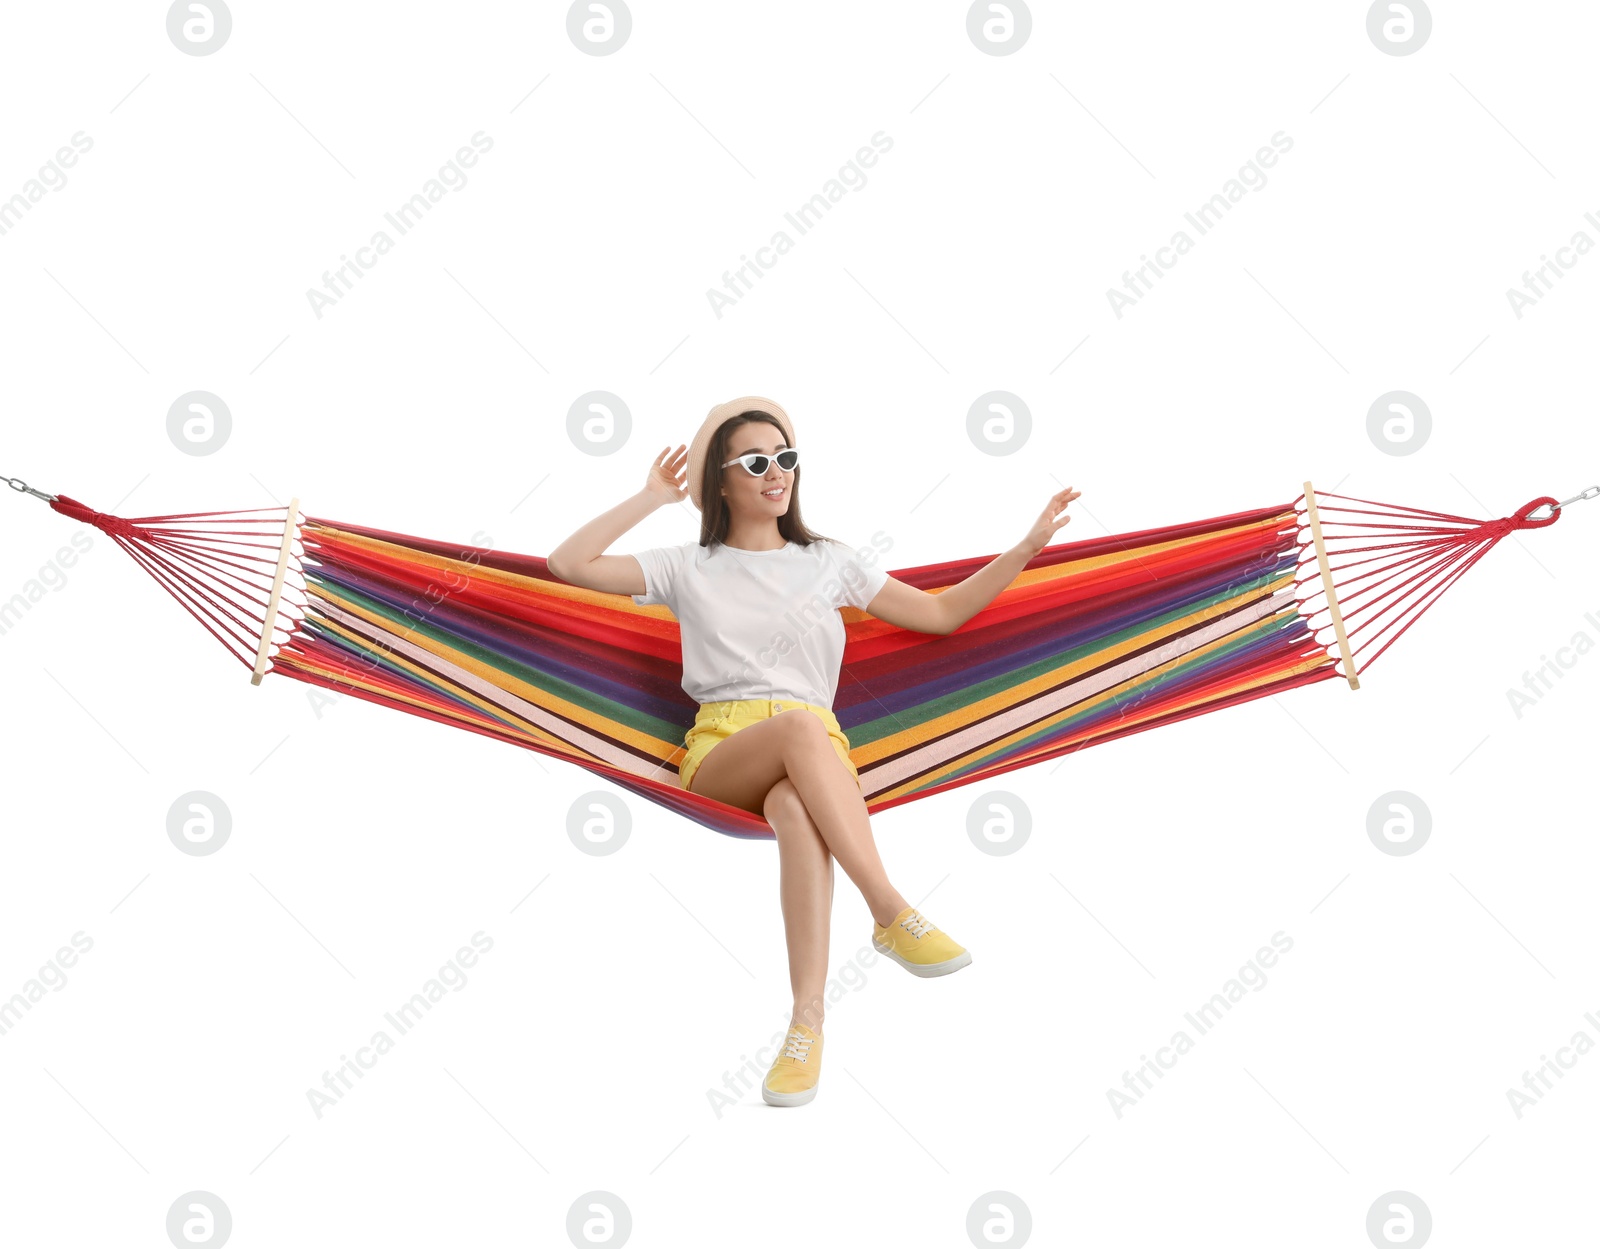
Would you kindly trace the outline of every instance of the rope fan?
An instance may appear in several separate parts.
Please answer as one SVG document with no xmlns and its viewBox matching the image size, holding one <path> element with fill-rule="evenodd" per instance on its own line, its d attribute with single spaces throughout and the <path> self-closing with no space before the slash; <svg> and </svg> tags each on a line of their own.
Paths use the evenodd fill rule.
<svg viewBox="0 0 1600 1249">
<path fill-rule="evenodd" d="M 1513 530 L 1548 526 L 1571 502 L 1600 495 L 1598 486 L 1562 503 L 1542 496 L 1505 518 L 1486 521 L 1317 491 L 1306 481 L 1301 495 L 1282 505 L 1047 547 L 983 610 L 950 635 L 916 634 L 844 606 L 846 641 L 835 706 L 872 813 L 1136 733 L 1315 682 L 1343 677 L 1354 690 L 1364 672 L 1469 568 Z M 543 558 L 414 536 L 303 514 L 297 498 L 286 507 L 121 518 L 0 478 L 108 534 L 250 671 L 254 684 L 270 673 L 343 693 L 563 759 L 727 836 L 772 837 L 763 817 L 682 789 L 676 771 L 697 706 L 682 689 L 678 623 L 667 608 L 569 585 L 550 573 Z M 931 593 L 959 583 L 992 555 L 894 570 L 892 576 Z"/>
</svg>

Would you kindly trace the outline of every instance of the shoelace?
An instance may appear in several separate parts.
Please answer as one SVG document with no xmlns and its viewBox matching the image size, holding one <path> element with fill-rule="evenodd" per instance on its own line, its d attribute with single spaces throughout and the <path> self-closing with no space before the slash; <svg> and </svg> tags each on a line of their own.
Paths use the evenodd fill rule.
<svg viewBox="0 0 1600 1249">
<path fill-rule="evenodd" d="M 907 929 L 913 937 L 919 939 L 934 927 L 918 912 L 913 910 L 908 918 L 901 922 L 901 926 Z"/>
<path fill-rule="evenodd" d="M 801 1062 L 806 1062 L 813 1039 L 796 1029 L 789 1032 L 786 1045 L 782 1056 L 794 1058 Z"/>
</svg>

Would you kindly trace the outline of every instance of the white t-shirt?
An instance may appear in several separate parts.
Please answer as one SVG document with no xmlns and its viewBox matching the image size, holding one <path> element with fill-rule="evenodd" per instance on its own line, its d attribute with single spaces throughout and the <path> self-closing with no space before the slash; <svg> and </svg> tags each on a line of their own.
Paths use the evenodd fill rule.
<svg viewBox="0 0 1600 1249">
<path fill-rule="evenodd" d="M 633 553 L 645 577 L 646 593 L 631 596 L 638 605 L 665 604 L 679 621 L 683 660 L 682 688 L 699 703 L 762 698 L 795 699 L 832 709 L 844 650 L 845 628 L 839 609 L 844 603 L 864 609 L 890 577 L 871 546 L 856 552 L 842 543 L 824 539 L 805 545 L 790 541 L 777 550 L 749 551 L 714 542 L 707 548 L 695 541 Z"/>
</svg>

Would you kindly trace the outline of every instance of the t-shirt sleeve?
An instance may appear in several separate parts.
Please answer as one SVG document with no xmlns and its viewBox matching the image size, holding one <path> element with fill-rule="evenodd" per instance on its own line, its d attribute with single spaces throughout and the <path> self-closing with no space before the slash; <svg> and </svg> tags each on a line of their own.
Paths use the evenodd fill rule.
<svg viewBox="0 0 1600 1249">
<path fill-rule="evenodd" d="M 653 548 L 633 553 L 643 573 L 646 589 L 644 594 L 630 596 L 637 605 L 664 604 L 677 615 L 676 594 L 678 580 L 687 559 L 690 547 L 698 544 L 689 544 Z"/>
<path fill-rule="evenodd" d="M 868 554 L 864 560 L 860 551 L 834 541 L 831 548 L 842 589 L 843 602 L 863 610 L 884 586 L 889 578 L 889 571 L 882 566 L 877 553 L 870 548 L 865 548 Z"/>
</svg>

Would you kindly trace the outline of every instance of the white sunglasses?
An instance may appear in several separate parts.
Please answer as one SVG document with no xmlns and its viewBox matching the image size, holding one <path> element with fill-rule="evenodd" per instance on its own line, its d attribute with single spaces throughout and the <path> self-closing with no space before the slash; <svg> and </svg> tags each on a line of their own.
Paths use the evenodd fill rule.
<svg viewBox="0 0 1600 1249">
<path fill-rule="evenodd" d="M 779 468 L 785 472 L 793 471 L 798 462 L 798 450 L 794 448 L 786 448 L 772 456 L 762 453 L 748 453 L 726 462 L 721 467 L 726 468 L 734 464 L 741 464 L 750 475 L 760 477 L 766 474 L 770 461 L 775 460 Z"/>
</svg>

